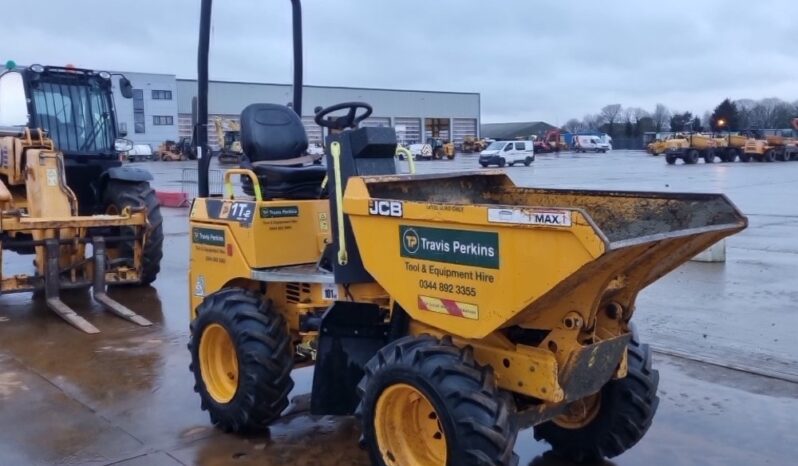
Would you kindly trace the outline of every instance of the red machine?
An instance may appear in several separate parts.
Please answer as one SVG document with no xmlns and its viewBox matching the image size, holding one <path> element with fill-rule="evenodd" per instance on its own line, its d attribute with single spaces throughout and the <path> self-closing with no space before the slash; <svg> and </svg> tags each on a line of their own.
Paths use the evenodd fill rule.
<svg viewBox="0 0 798 466">
<path fill-rule="evenodd" d="M 556 129 L 550 129 L 545 133 L 543 137 L 533 141 L 535 153 L 545 153 L 560 152 L 565 146 L 561 136 L 560 130 Z"/>
</svg>

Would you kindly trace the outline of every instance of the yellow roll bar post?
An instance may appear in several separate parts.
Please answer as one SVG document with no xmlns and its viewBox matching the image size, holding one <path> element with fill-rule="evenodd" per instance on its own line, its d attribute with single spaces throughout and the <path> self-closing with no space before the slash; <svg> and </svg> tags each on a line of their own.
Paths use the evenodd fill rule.
<svg viewBox="0 0 798 466">
<path fill-rule="evenodd" d="M 343 188 L 341 178 L 341 164 L 340 160 L 341 152 L 340 143 L 336 141 L 332 143 L 330 148 L 333 161 L 334 175 L 334 180 L 336 184 L 336 202 L 338 207 L 337 214 L 338 242 L 339 242 L 338 261 L 339 265 L 346 265 L 348 262 L 348 256 L 346 247 L 343 211 Z"/>
<path fill-rule="evenodd" d="M 416 172 L 415 167 L 414 158 L 411 151 L 406 148 L 401 146 L 397 146 L 396 153 L 398 159 L 400 155 L 404 155 L 406 160 L 408 161 L 410 173 L 415 174 Z"/>
<path fill-rule="evenodd" d="M 232 169 L 225 171 L 224 178 L 225 198 L 234 199 L 233 186 L 231 176 L 236 174 L 248 176 L 253 184 L 253 188 L 256 202 L 260 202 L 263 200 L 259 182 L 256 174 L 252 170 L 239 168 L 237 169 Z"/>
</svg>

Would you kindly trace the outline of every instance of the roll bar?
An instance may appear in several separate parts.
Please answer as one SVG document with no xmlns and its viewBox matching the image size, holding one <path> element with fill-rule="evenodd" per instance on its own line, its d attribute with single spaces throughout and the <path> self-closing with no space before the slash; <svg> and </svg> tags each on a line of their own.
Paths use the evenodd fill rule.
<svg viewBox="0 0 798 466">
<path fill-rule="evenodd" d="M 208 65 L 212 4 L 212 0 L 202 0 L 201 6 L 200 25 L 197 62 L 198 66 L 197 115 L 194 130 L 195 137 L 194 142 L 194 148 L 197 154 L 198 172 L 198 197 L 209 197 L 209 182 L 208 178 L 210 161 L 210 152 L 208 148 Z M 293 86 L 293 99 L 292 106 L 297 115 L 302 116 L 303 66 L 302 21 L 300 0 L 291 0 L 292 5 L 293 31 L 293 59 L 294 63 Z"/>
</svg>

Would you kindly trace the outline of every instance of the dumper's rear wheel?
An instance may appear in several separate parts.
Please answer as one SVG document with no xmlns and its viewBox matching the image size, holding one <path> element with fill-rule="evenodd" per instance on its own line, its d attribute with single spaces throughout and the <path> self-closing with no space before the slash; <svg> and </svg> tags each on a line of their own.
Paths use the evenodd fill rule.
<svg viewBox="0 0 798 466">
<path fill-rule="evenodd" d="M 733 148 L 729 148 L 726 152 L 725 159 L 724 157 L 724 162 L 731 163 L 731 162 L 735 162 L 740 155 L 741 155 L 741 151 L 738 149 Z"/>
<path fill-rule="evenodd" d="M 650 426 L 659 402 L 656 394 L 659 378 L 658 371 L 652 369 L 650 347 L 640 343 L 634 334 L 628 346 L 628 375 L 624 378 L 608 382 L 599 393 L 571 404 L 566 412 L 550 421 L 539 425 L 534 428 L 535 439 L 548 441 L 555 454 L 577 462 L 589 462 L 617 456 L 634 446 L 645 434 Z"/>
<path fill-rule="evenodd" d="M 777 159 L 776 158 L 775 150 L 771 149 L 768 149 L 763 155 L 763 161 L 768 162 L 773 162 Z"/>
<path fill-rule="evenodd" d="M 160 205 L 154 190 L 150 186 L 148 182 L 134 182 L 110 180 L 103 194 L 103 202 L 105 213 L 116 215 L 122 212 L 125 207 L 146 207 L 148 224 L 142 254 L 142 265 L 141 282 L 145 285 L 152 283 L 156 278 L 160 270 L 160 262 L 163 256 L 162 249 L 164 238 Z M 113 251 L 109 246 L 109 253 L 116 258 L 133 258 L 134 241 L 120 243 Z M 132 233 L 131 228 L 124 227 L 120 233 L 124 235 Z"/>
<path fill-rule="evenodd" d="M 672 165 L 674 165 L 676 162 L 677 158 L 675 155 L 667 154 L 666 155 L 665 159 L 667 164 Z"/>
<path fill-rule="evenodd" d="M 688 150 L 685 154 L 684 158 L 684 162 L 687 164 L 696 164 L 699 158 L 699 154 L 698 150 L 692 149 L 693 150 Z"/>
<path fill-rule="evenodd" d="M 381 466 L 451 466 L 515 466 L 519 460 L 512 450 L 518 433 L 512 415 L 514 408 L 511 401 L 497 389 L 492 370 L 475 362 L 470 348 L 461 349 L 453 345 L 449 339 L 439 340 L 430 336 L 410 337 L 400 339 L 386 346 L 367 365 L 366 374 L 357 389 L 362 401 L 357 410 L 363 425 L 364 439 L 373 464 Z"/>
<path fill-rule="evenodd" d="M 751 161 L 751 155 L 746 153 L 742 153 L 741 155 L 740 153 L 740 161 L 744 163 L 747 163 Z"/>
<path fill-rule="evenodd" d="M 288 406 L 288 395 L 294 385 L 290 375 L 293 365 L 291 343 L 284 318 L 257 294 L 239 288 L 227 288 L 208 296 L 198 308 L 197 318 L 191 323 L 191 338 L 188 346 L 191 354 L 191 369 L 195 379 L 194 390 L 201 396 L 201 408 L 209 412 L 212 423 L 227 432 L 241 432 L 263 430 Z"/>
</svg>

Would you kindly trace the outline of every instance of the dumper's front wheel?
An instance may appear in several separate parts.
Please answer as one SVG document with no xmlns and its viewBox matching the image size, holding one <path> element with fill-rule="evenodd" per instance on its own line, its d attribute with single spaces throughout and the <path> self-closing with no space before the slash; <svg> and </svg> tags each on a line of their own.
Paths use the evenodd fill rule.
<svg viewBox="0 0 798 466">
<path fill-rule="evenodd" d="M 195 378 L 195 390 L 201 396 L 201 408 L 209 412 L 212 423 L 227 432 L 245 432 L 265 429 L 270 422 L 277 418 L 288 405 L 288 395 L 293 386 L 290 372 L 293 367 L 292 346 L 284 318 L 257 294 L 239 288 L 227 288 L 207 296 L 198 309 L 196 318 L 191 324 L 191 338 L 188 346 L 191 354 L 190 368 Z"/>
<path fill-rule="evenodd" d="M 497 389 L 492 370 L 475 362 L 470 348 L 457 348 L 448 339 L 440 340 L 430 336 L 404 337 L 386 346 L 366 365 L 366 374 L 357 389 L 361 398 L 358 413 L 363 425 L 364 439 L 374 465 L 383 466 L 421 465 L 426 466 L 516 466 L 519 458 L 512 452 L 517 434 L 512 415 L 514 408 L 511 401 Z"/>
<path fill-rule="evenodd" d="M 617 456 L 634 446 L 645 434 L 650 426 L 658 405 L 657 389 L 659 378 L 658 371 L 652 369 L 649 345 L 641 344 L 634 335 L 628 346 L 628 373 L 625 378 L 611 381 L 597 394 L 575 402 L 568 406 L 567 411 L 552 420 L 534 427 L 535 439 L 547 441 L 555 454 L 577 462 L 590 462 Z"/>
</svg>

